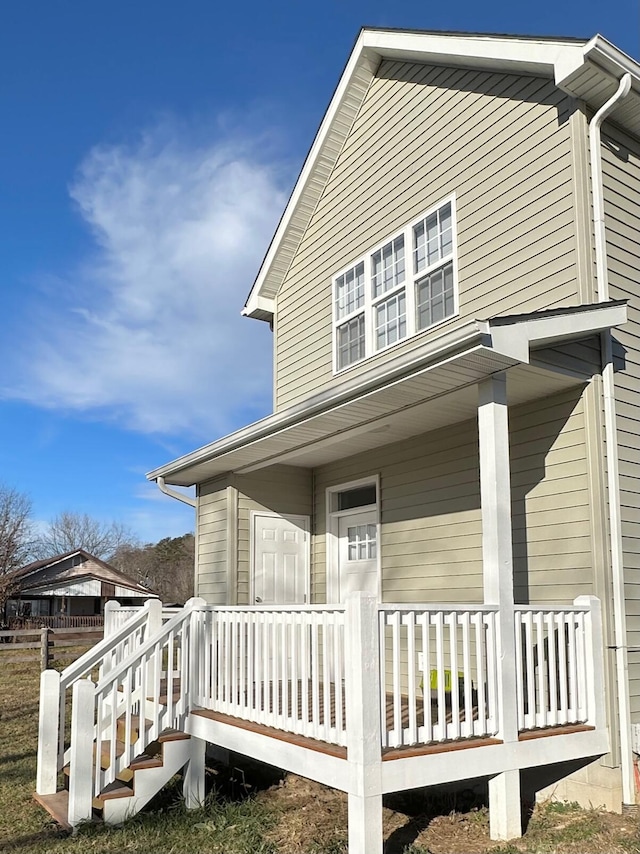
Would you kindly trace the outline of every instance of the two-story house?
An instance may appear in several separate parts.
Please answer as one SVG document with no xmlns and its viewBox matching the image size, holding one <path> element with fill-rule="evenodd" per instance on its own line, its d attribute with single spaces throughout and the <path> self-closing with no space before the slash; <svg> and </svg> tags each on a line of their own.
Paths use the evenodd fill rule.
<svg viewBox="0 0 640 854">
<path fill-rule="evenodd" d="M 155 736 L 162 721 L 191 735 L 193 746 L 185 783 L 189 801 L 200 792 L 203 743 L 208 742 L 279 765 L 349 792 L 349 851 L 382 851 L 381 797 L 388 792 L 465 780 L 488 780 L 492 837 L 510 838 L 521 834 L 520 799 L 540 791 L 615 809 L 636 801 L 633 761 L 640 725 L 640 317 L 638 302 L 640 199 L 640 66 L 600 36 L 586 40 L 363 29 L 345 67 L 242 313 L 273 328 L 275 413 L 149 473 L 163 487 L 196 485 L 196 600 L 140 646 L 138 683 L 125 659 L 110 683 L 95 688 L 98 705 L 126 672 L 134 703 L 154 694 Z M 174 657 L 174 646 L 183 658 L 161 676 L 148 676 L 154 654 Z M 123 707 L 112 701 L 113 726 Z"/>
</svg>

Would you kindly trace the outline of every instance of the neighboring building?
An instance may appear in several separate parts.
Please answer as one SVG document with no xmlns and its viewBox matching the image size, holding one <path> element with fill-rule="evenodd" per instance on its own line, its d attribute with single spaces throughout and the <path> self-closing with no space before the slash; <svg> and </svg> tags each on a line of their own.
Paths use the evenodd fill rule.
<svg viewBox="0 0 640 854">
<path fill-rule="evenodd" d="M 30 563 L 10 575 L 15 582 L 5 608 L 5 620 L 9 622 L 15 618 L 41 618 L 91 616 L 103 614 L 105 602 L 114 599 L 124 605 L 143 604 L 146 599 L 155 594 L 143 585 L 130 578 L 104 561 L 79 548 L 70 552 Z"/>
<path fill-rule="evenodd" d="M 193 659 L 180 678 L 180 697 L 160 719 L 191 734 L 193 745 L 184 786 L 191 804 L 201 791 L 202 741 L 237 750 L 349 792 L 349 852 L 381 852 L 383 793 L 488 778 L 492 837 L 510 838 L 521 834 L 520 798 L 542 791 L 613 809 L 636 802 L 632 765 L 640 723 L 640 248 L 640 66 L 600 36 L 586 40 L 365 29 L 360 33 L 248 299 L 243 314 L 273 326 L 275 414 L 150 472 L 159 485 L 196 486 L 196 596 L 156 637 L 154 649 L 172 650 L 178 632 Z M 116 671 L 96 692 L 96 720 L 122 675 Z M 128 663 L 147 682 L 148 647 Z M 89 808 L 79 797 L 69 807 L 71 824 L 82 819 Z M 116 820 L 127 806 L 122 798 L 117 809 L 105 800 L 105 819 Z"/>
</svg>

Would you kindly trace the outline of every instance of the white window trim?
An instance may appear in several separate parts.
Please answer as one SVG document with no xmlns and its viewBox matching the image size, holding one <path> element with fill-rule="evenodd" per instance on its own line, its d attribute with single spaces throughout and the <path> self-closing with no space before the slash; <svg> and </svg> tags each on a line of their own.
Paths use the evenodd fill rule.
<svg viewBox="0 0 640 854">
<path fill-rule="evenodd" d="M 382 602 L 382 574 L 381 511 L 380 478 L 379 473 L 360 479 L 335 485 L 326 489 L 326 601 L 330 605 L 338 602 L 339 578 L 339 521 L 341 517 L 347 516 L 369 511 L 376 511 L 376 527 L 378 548 L 377 553 L 378 601 Z M 357 488 L 375 485 L 376 491 L 376 503 L 341 511 L 333 510 L 333 501 L 335 494 Z"/>
<path fill-rule="evenodd" d="M 429 208 L 371 248 L 365 253 L 331 276 L 332 363 L 334 375 L 343 373 L 415 337 L 429 332 L 459 316 L 458 259 L 457 250 L 458 240 L 456 194 L 452 193 Z M 444 261 L 438 261 L 415 274 L 413 263 L 413 227 L 448 203 L 451 205 L 452 232 L 452 254 Z M 454 307 L 453 313 L 423 329 L 416 329 L 416 283 L 448 263 L 452 263 Z M 376 297 L 372 296 L 372 256 L 402 234 L 404 235 L 405 279 L 403 283 Z M 401 291 L 405 291 L 407 332 L 404 337 L 379 349 L 375 349 L 375 306 Z M 364 263 L 365 295 L 364 306 L 340 318 L 336 318 L 336 306 L 335 283 L 340 276 L 357 267 L 360 263 Z M 365 356 L 342 368 L 338 368 L 337 335 L 338 328 L 363 313 L 365 318 Z"/>
</svg>

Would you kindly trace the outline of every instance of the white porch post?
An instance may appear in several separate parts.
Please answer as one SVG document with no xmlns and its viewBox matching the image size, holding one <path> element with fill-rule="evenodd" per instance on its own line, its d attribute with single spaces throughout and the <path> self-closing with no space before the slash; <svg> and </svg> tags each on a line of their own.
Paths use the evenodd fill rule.
<svg viewBox="0 0 640 854">
<path fill-rule="evenodd" d="M 190 739 L 190 757 L 184 769 L 183 792 L 186 809 L 196 809 L 204 805 L 205 795 L 205 764 L 206 742 L 192 735 Z"/>
<path fill-rule="evenodd" d="M 74 827 L 81 822 L 90 820 L 92 815 L 93 787 L 93 759 L 95 708 L 95 686 L 91 680 L 82 679 L 73 684 L 72 695 L 72 705 L 68 813 L 69 824 Z M 112 732 L 111 737 L 115 737 Z"/>
<path fill-rule="evenodd" d="M 513 561 L 508 416 L 506 385 L 506 375 L 502 373 L 493 376 L 479 384 L 478 414 L 484 599 L 485 603 L 499 606 L 498 619 L 498 649 L 497 662 L 499 737 L 506 743 L 518 741 L 516 674 L 515 657 Z M 489 781 L 491 839 L 504 840 L 520 837 L 522 833 L 519 770 L 505 770 Z"/>
<path fill-rule="evenodd" d="M 345 620 L 345 688 L 349 785 L 348 798 L 348 854 L 382 854 L 383 846 L 382 817 L 382 797 L 380 679 L 377 596 L 360 591 L 352 594 L 347 598 Z"/>
<path fill-rule="evenodd" d="M 41 794 L 54 794 L 57 789 L 60 702 L 61 698 L 60 673 L 54 670 L 46 670 L 41 674 L 40 689 L 39 720 L 37 757 L 37 770 L 36 793 Z"/>
</svg>

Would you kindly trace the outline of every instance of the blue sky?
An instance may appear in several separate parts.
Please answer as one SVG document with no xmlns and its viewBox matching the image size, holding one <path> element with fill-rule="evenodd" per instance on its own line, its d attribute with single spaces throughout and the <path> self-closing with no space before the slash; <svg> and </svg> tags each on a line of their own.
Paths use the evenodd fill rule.
<svg viewBox="0 0 640 854">
<path fill-rule="evenodd" d="M 214 3 L 209 0 L 114 0 L 88 3 L 77 0 L 26 0 L 4 6 L 0 31 L 0 99 L 3 119 L 0 137 L 0 244 L 3 272 L 0 282 L 0 480 L 31 495 L 38 522 L 66 508 L 129 525 L 142 540 L 151 541 L 193 530 L 193 511 L 161 495 L 143 476 L 146 471 L 270 412 L 270 335 L 265 324 L 239 317 L 241 306 L 361 25 L 590 37 L 598 31 L 634 57 L 640 56 L 640 25 L 637 0 L 606 3 L 583 0 L 427 4 L 423 2 L 365 0 Z"/>
</svg>

